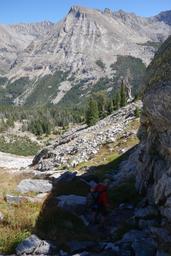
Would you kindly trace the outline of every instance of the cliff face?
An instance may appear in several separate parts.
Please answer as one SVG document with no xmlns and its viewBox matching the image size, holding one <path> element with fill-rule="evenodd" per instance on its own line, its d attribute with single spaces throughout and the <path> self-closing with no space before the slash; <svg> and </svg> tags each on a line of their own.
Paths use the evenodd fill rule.
<svg viewBox="0 0 171 256">
<path fill-rule="evenodd" d="M 168 221 L 171 221 L 171 37 L 169 37 L 159 50 L 151 64 L 147 70 L 147 80 L 146 82 L 147 86 L 144 93 L 143 104 L 143 112 L 141 118 L 141 126 L 138 135 L 141 142 L 139 146 L 140 152 L 137 167 L 138 172 L 137 179 L 137 187 L 139 191 L 147 196 L 149 203 L 156 204 L 159 208 L 162 215 L 167 218 Z"/>
</svg>

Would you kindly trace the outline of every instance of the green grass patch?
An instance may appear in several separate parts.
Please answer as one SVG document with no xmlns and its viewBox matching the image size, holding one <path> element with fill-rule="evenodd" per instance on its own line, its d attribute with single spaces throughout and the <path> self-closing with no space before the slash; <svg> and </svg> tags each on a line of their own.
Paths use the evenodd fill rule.
<svg viewBox="0 0 171 256">
<path fill-rule="evenodd" d="M 14 253 L 17 245 L 18 244 L 22 242 L 22 240 L 26 239 L 31 234 L 30 232 L 25 230 L 25 231 L 12 229 L 7 227 L 2 227 L 4 226 L 0 225 L 0 252 L 3 253 Z"/>
<path fill-rule="evenodd" d="M 134 148 L 135 145 L 137 144 L 138 140 L 136 137 L 131 137 L 126 139 L 126 140 L 121 137 L 119 137 L 116 143 L 113 143 L 103 146 L 100 150 L 97 155 L 90 160 L 86 162 L 83 162 L 76 166 L 76 169 L 81 172 L 83 170 L 87 168 L 91 167 L 91 171 L 88 171 L 91 173 L 97 176 L 100 180 L 104 179 L 106 174 L 109 173 L 114 172 L 118 167 L 122 161 L 127 159 Z M 120 153 L 121 149 L 123 149 L 124 148 L 128 148 L 128 150 L 123 154 Z M 111 151 L 112 149 L 113 147 L 113 151 Z"/>
<path fill-rule="evenodd" d="M 140 126 L 140 118 L 137 118 L 129 122 L 128 126 L 126 127 L 126 131 L 137 130 L 138 130 L 138 129 Z"/>
<path fill-rule="evenodd" d="M 14 253 L 17 244 L 27 237 L 31 234 L 35 225 L 41 206 L 41 204 L 33 204 L 28 202 L 24 202 L 20 204 L 16 205 L 11 205 L 7 204 L 4 200 L 0 199 L 0 208 L 5 217 L 4 216 L 4 220 L 0 225 L 0 252 L 3 253 L 7 253 L 9 254 Z"/>
<path fill-rule="evenodd" d="M 30 156 L 35 155 L 40 148 L 40 147 L 37 143 L 32 141 L 27 137 L 21 137 L 14 135 L 8 135 L 8 139 L 7 137 L 2 135 L 1 137 L 0 135 L 0 151 L 13 154 L 24 156 Z"/>
<path fill-rule="evenodd" d="M 17 184 L 23 179 L 31 176 L 31 174 L 22 173 L 18 174 L 11 174 L 10 172 L 6 172 L 0 169 L 1 173 L 0 199 L 0 210 L 4 216 L 4 220 L 0 224 L 0 253 L 10 254 L 14 253 L 16 248 L 17 244 L 27 237 L 32 233 L 34 227 L 41 208 L 43 204 L 37 203 L 35 204 L 25 201 L 19 204 L 8 204 L 4 199 L 5 195 L 15 191 Z"/>
</svg>

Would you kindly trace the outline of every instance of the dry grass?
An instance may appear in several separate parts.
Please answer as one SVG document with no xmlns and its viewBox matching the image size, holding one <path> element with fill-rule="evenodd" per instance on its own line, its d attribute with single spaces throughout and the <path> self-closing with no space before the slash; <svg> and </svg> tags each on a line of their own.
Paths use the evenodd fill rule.
<svg viewBox="0 0 171 256">
<path fill-rule="evenodd" d="M 138 129 L 140 126 L 140 118 L 137 118 L 129 122 L 128 127 L 127 125 L 126 130 L 130 130 L 128 131 L 133 130 L 138 130 Z"/>
<path fill-rule="evenodd" d="M 39 213 L 42 205 L 40 204 L 34 204 L 27 202 L 23 202 L 20 204 L 9 204 L 4 200 L 4 196 L 8 193 L 14 193 L 16 186 L 22 179 L 30 177 L 30 174 L 13 174 L 1 169 L 1 175 L 0 198 L 0 212 L 2 212 L 4 216 L 4 219 L 2 223 L 0 223 L 0 253 L 13 253 L 15 248 L 17 244 L 30 235 L 34 227 Z"/>
<path fill-rule="evenodd" d="M 79 164 L 76 166 L 76 170 L 81 171 L 82 168 L 93 166 L 96 167 L 101 165 L 102 164 L 106 164 L 115 159 L 119 156 L 118 152 L 116 152 L 113 144 L 110 144 L 110 147 L 107 145 L 102 146 L 98 153 L 94 156 L 93 155 L 92 159 L 86 162 L 83 162 Z"/>
<path fill-rule="evenodd" d="M 14 173 L 4 170 L 5 169 L 0 169 L 1 184 L 0 189 L 0 197 L 2 197 L 7 193 L 16 193 L 16 191 L 15 191 L 17 184 L 22 180 L 30 177 L 33 175 L 30 173 Z"/>
<path fill-rule="evenodd" d="M 126 152 L 130 149 L 134 147 L 139 141 L 135 134 L 127 138 L 123 136 L 119 136 L 115 142 L 113 143 L 107 144 L 101 147 L 101 148 L 97 154 L 90 160 L 86 162 L 83 162 L 78 165 L 77 165 L 75 169 L 81 172 L 83 170 L 88 167 L 94 167 L 94 169 L 98 169 L 100 171 L 101 168 L 102 170 L 100 176 L 104 176 L 106 170 L 107 172 L 111 171 L 109 170 L 110 168 L 113 172 L 116 167 L 116 162 L 118 166 L 118 164 L 121 160 L 122 162 L 122 157 L 121 157 L 123 153 L 122 151 L 124 148 L 124 152 Z"/>
<path fill-rule="evenodd" d="M 2 223 L 0 225 L 0 252 L 3 253 L 13 253 L 16 246 L 19 243 L 24 239 L 31 234 L 35 225 L 39 212 L 41 208 L 41 204 L 33 204 L 26 202 L 21 203 L 23 204 L 14 205 L 10 205 L 5 202 L 6 201 L 1 200 L 0 203 L 0 208 L 2 212 L 4 215 L 4 219 Z"/>
</svg>

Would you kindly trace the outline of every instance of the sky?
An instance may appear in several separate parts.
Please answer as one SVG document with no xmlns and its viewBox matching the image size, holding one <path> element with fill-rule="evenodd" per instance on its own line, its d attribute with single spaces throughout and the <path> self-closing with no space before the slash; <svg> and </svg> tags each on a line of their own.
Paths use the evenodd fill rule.
<svg viewBox="0 0 171 256">
<path fill-rule="evenodd" d="M 56 22 L 62 19 L 68 12 L 71 6 L 76 5 L 87 7 L 100 9 L 109 8 L 114 11 L 121 9 L 129 12 L 133 12 L 141 16 L 153 16 L 157 14 L 162 11 L 171 10 L 171 0 L 74 0 L 15 0 L 0 0 L 0 24 L 13 24 L 22 22 L 26 23 L 42 21 L 46 20 Z"/>
</svg>

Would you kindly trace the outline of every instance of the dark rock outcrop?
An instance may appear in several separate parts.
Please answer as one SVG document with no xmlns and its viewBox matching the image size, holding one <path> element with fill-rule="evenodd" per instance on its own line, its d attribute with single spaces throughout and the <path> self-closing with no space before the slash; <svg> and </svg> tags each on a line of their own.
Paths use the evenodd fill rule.
<svg viewBox="0 0 171 256">
<path fill-rule="evenodd" d="M 162 217 L 167 219 L 166 223 L 171 221 L 171 144 L 171 35 L 161 47 L 147 70 L 147 76 L 146 87 L 143 98 L 143 110 L 141 118 L 141 125 L 138 134 L 140 140 L 139 151 L 139 158 L 137 162 L 137 168 L 138 172 L 137 177 L 137 187 L 139 192 L 146 196 L 149 205 L 157 205 L 158 208 Z"/>
</svg>

